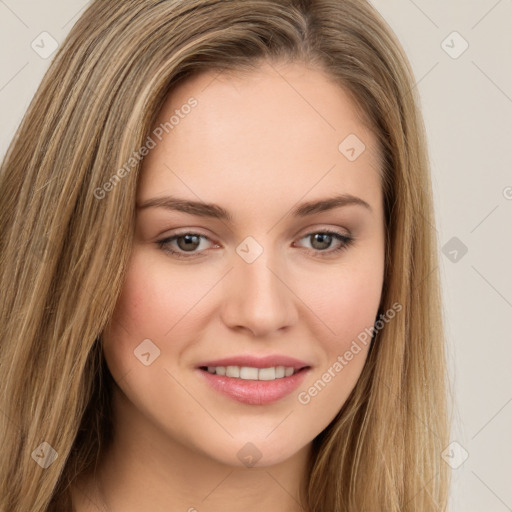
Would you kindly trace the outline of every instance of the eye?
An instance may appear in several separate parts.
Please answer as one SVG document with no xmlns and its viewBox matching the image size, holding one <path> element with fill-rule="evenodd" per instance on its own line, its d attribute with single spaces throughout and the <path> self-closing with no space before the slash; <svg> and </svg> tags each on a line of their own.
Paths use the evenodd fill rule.
<svg viewBox="0 0 512 512">
<path fill-rule="evenodd" d="M 156 242 L 159 248 L 175 257 L 182 258 L 189 258 L 201 256 L 201 253 L 208 249 L 208 242 L 213 243 L 207 236 L 198 233 L 190 232 L 179 233 Z M 354 242 L 354 237 L 329 230 L 310 233 L 299 240 L 310 240 L 311 246 L 309 250 L 315 256 L 325 257 L 339 252 L 347 248 Z M 332 248 L 334 242 L 336 242 L 335 248 Z"/>
<path fill-rule="evenodd" d="M 351 236 L 329 230 L 325 230 L 308 234 L 300 240 L 310 240 L 311 250 L 315 253 L 315 256 L 320 256 L 320 257 L 334 254 L 346 249 L 354 242 L 354 238 Z M 333 247 L 333 242 L 337 242 L 337 246 Z"/>
<path fill-rule="evenodd" d="M 203 240 L 209 240 L 209 238 L 198 233 L 187 232 L 185 233 L 177 234 L 159 241 L 157 243 L 160 249 L 177 257 L 184 257 L 184 258 L 197 256 L 199 252 L 203 251 L 208 247 L 204 247 Z"/>
</svg>

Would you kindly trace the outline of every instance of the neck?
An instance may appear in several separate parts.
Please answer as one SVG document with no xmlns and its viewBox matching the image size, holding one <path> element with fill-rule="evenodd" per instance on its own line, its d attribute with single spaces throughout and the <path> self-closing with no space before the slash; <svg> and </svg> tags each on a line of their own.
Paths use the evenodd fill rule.
<svg viewBox="0 0 512 512">
<path fill-rule="evenodd" d="M 100 490 L 92 491 L 96 497 L 90 500 L 97 505 L 97 501 L 103 502 L 99 510 L 111 512 L 133 512 L 141 510 L 166 511 L 170 509 L 191 512 L 205 512 L 213 510 L 229 510 L 233 512 L 248 512 L 265 510 L 269 512 L 303 512 L 300 495 L 303 477 L 308 467 L 311 443 L 305 446 L 290 458 L 274 465 L 259 467 L 236 466 L 225 464 L 198 450 L 172 439 L 140 413 L 119 389 L 114 387 L 113 405 L 114 441 L 102 457 L 96 477 Z"/>
</svg>

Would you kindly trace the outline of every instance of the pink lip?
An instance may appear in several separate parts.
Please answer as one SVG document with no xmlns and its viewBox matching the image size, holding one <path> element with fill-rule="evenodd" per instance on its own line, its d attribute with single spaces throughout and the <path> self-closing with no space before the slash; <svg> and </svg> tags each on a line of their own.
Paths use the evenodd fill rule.
<svg viewBox="0 0 512 512">
<path fill-rule="evenodd" d="M 198 368 L 212 366 L 240 366 L 260 368 L 275 367 L 277 366 L 292 367 L 297 370 L 310 366 L 308 363 L 291 357 L 278 355 L 272 355 L 261 357 L 257 357 L 245 355 L 231 357 L 199 363 Z"/>
<path fill-rule="evenodd" d="M 302 382 L 310 369 L 304 368 L 294 375 L 277 379 L 270 381 L 248 380 L 217 375 L 201 369 L 196 370 L 214 389 L 239 402 L 251 405 L 265 405 L 278 401 L 293 392 Z M 280 364 L 269 364 L 265 363 L 255 367 L 276 366 L 287 366 Z M 210 364 L 210 366 L 229 366 L 226 364 Z M 255 366 L 254 363 L 245 366 Z"/>
<path fill-rule="evenodd" d="M 311 367 L 308 363 L 292 357 L 277 355 L 271 355 L 260 357 L 245 355 L 241 355 L 206 361 L 197 366 L 197 372 L 216 390 L 239 402 L 252 405 L 265 405 L 280 400 L 289 394 L 301 384 Z M 253 368 L 269 368 L 273 366 L 282 366 L 295 369 L 296 373 L 288 377 L 272 380 L 245 380 L 207 372 L 208 366 L 249 366 Z"/>
</svg>

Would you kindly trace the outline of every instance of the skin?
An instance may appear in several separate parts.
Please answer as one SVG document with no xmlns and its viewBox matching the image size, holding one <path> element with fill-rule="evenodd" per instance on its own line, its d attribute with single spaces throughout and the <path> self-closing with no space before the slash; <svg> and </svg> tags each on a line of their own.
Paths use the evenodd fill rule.
<svg viewBox="0 0 512 512">
<path fill-rule="evenodd" d="M 300 511 L 299 493 L 313 439 L 330 424 L 355 385 L 367 358 L 368 344 L 305 406 L 298 401 L 298 394 L 313 385 L 350 346 L 353 340 L 376 320 L 383 283 L 385 236 L 383 202 L 376 140 L 358 114 L 348 94 L 324 74 L 299 63 L 263 63 L 256 71 L 244 74 L 207 71 L 180 85 L 167 99 L 156 125 L 164 122 L 192 96 L 199 102 L 145 158 L 136 204 L 169 194 L 184 199 L 218 204 L 233 214 L 232 222 L 156 207 L 138 209 L 132 257 L 114 316 L 103 337 L 106 361 L 117 384 L 113 399 L 114 442 L 103 458 L 97 475 L 109 510 L 128 512 L 141 510 L 164 511 Z M 288 396 L 270 405 L 245 405 L 216 392 L 196 374 L 199 362 L 240 354 L 285 354 L 305 361 L 312 367 L 303 384 Z M 366 201 L 372 209 L 350 205 L 295 218 L 288 211 L 302 203 L 332 197 L 338 194 L 350 194 Z M 175 257 L 156 243 L 180 231 L 205 235 L 189 259 Z M 73 495 L 79 511 L 104 509 L 90 474 Z M 351 163 L 337 148 L 348 134 L 356 134 L 367 148 Z M 254 238 L 264 250 L 253 263 L 246 263 L 235 250 L 248 235 Z M 146 367 L 133 354 L 143 339 L 150 339 L 160 349 L 160 356 Z M 354 242 L 338 253 L 331 252 L 342 244 L 335 238 L 323 245 L 312 236 L 328 229 L 353 236 Z M 254 467 L 246 467 L 236 455 L 248 441 L 257 447 L 262 456 Z M 186 254 L 182 238 L 165 246 Z"/>
</svg>

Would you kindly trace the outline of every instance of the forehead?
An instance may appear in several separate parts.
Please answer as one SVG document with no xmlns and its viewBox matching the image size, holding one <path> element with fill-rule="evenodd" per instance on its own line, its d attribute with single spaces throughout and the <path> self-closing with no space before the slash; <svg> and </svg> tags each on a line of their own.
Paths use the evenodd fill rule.
<svg viewBox="0 0 512 512">
<path fill-rule="evenodd" d="M 250 72 L 221 72 L 211 70 L 197 75 L 177 86 L 168 97 L 159 114 L 154 129 L 160 128 L 161 140 L 145 159 L 139 190 L 139 200 L 180 192 L 217 203 L 228 203 L 236 191 L 238 200 L 255 201 L 279 199 L 283 193 L 298 200 L 303 196 L 339 192 L 361 195 L 378 205 L 380 198 L 380 157 L 375 137 L 366 125 L 350 95 L 323 72 L 309 68 L 302 64 L 265 64 Z"/>
</svg>

